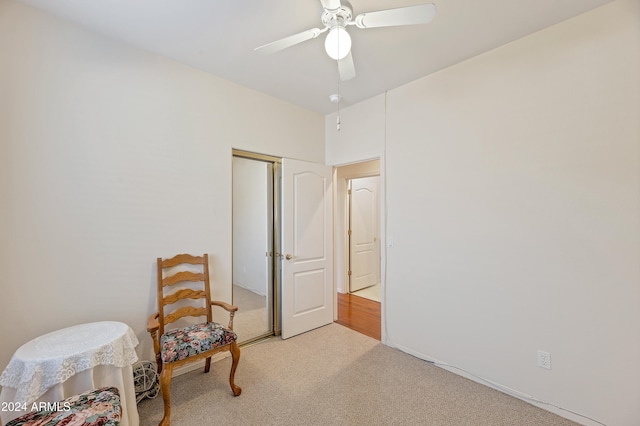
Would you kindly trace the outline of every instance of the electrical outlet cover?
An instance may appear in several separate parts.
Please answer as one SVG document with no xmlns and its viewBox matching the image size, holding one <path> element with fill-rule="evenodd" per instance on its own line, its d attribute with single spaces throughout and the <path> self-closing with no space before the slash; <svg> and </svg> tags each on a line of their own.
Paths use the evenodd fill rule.
<svg viewBox="0 0 640 426">
<path fill-rule="evenodd" d="M 551 362 L 550 353 L 545 351 L 538 350 L 537 352 L 538 360 L 538 366 L 543 367 L 541 368 L 551 369 Z"/>
</svg>

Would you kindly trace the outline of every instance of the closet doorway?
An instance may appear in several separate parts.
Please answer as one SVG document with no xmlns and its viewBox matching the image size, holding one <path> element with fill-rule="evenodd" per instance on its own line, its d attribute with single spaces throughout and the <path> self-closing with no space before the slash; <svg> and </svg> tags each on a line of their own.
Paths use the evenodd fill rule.
<svg viewBox="0 0 640 426">
<path fill-rule="evenodd" d="M 278 202 L 279 196 L 279 159 L 274 157 L 234 150 L 232 170 L 232 238 L 233 242 L 232 271 L 232 303 L 239 308 L 234 318 L 234 328 L 240 344 L 247 344 L 279 333 L 276 295 L 279 270 L 275 254 L 278 250 L 279 220 Z"/>
<path fill-rule="evenodd" d="M 232 301 L 238 308 L 234 321 L 234 330 L 238 335 L 238 343 L 245 344 L 275 335 L 287 338 L 330 323 L 334 320 L 333 225 L 332 167 L 322 164 L 233 150 L 232 222 Z"/>
</svg>

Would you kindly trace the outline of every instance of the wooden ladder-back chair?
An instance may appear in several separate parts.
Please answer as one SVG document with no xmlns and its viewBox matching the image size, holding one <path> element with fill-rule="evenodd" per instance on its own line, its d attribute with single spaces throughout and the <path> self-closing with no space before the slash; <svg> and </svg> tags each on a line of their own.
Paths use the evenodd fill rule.
<svg viewBox="0 0 640 426">
<path fill-rule="evenodd" d="M 234 384 L 234 377 L 240 356 L 240 350 L 236 342 L 237 337 L 233 330 L 233 319 L 238 307 L 219 301 L 212 301 L 209 281 L 208 254 L 198 257 L 187 254 L 180 254 L 168 259 L 157 258 L 158 285 L 157 289 L 158 299 L 158 312 L 149 317 L 147 329 L 150 333 L 153 340 L 160 379 L 160 387 L 164 403 L 164 415 L 160 426 L 170 426 L 170 383 L 174 368 L 206 358 L 204 373 L 210 372 L 211 356 L 217 352 L 230 351 L 232 358 L 232 363 L 229 380 L 234 397 L 240 395 L 242 389 Z M 230 320 L 227 328 L 214 322 L 212 316 L 212 306 L 219 306 L 229 312 Z M 184 317 L 206 317 L 206 321 L 198 324 L 171 328 L 167 326 Z M 172 291 L 173 286 L 181 283 L 187 287 Z M 171 305 L 177 302 L 179 307 L 168 312 Z"/>
</svg>

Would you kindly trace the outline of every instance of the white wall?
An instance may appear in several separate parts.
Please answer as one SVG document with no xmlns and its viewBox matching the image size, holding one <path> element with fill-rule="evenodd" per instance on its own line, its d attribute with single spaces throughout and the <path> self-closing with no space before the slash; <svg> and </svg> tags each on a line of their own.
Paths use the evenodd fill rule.
<svg viewBox="0 0 640 426">
<path fill-rule="evenodd" d="M 371 159 L 380 159 L 384 153 L 385 129 L 385 95 L 383 94 L 369 99 L 354 106 L 343 108 L 339 111 L 340 121 L 340 131 L 337 130 L 336 122 L 338 111 L 327 116 L 325 120 L 326 148 L 326 160 L 329 165 L 345 165 Z"/>
<path fill-rule="evenodd" d="M 151 344 L 146 332 L 146 317 L 156 309 L 154 260 L 181 252 L 210 253 L 215 296 L 229 301 L 231 293 L 231 183 L 232 148 L 324 163 L 324 117 L 172 61 L 101 37 L 9 0 L 0 1 L 0 223 L 0 339 L 0 370 L 6 365 L 14 351 L 27 340 L 54 329 L 87 321 L 120 320 L 130 324 L 142 342 L 138 350 L 143 358 L 150 359 Z"/>
<path fill-rule="evenodd" d="M 389 92 L 386 101 L 386 173 L 387 235 L 394 240 L 394 247 L 388 249 L 386 297 L 384 301 L 387 342 L 420 357 L 445 362 L 494 382 L 611 425 L 640 425 L 640 148 L 640 1 L 620 0 Z M 344 155 L 366 149 L 371 136 L 339 140 L 327 132 L 327 162 L 341 162 Z M 381 126 L 369 119 L 371 104 L 365 104 L 353 129 Z M 551 352 L 552 370 L 542 369 L 536 365 L 537 349 Z M 542 407 L 587 424 L 597 423 L 548 405 Z M 358 105 L 349 111 L 355 118 Z"/>
<path fill-rule="evenodd" d="M 265 253 L 270 250 L 270 236 L 268 227 L 271 223 L 269 212 L 270 203 L 268 195 L 268 179 L 267 163 L 234 156 L 233 161 L 233 283 L 260 295 L 267 296 L 268 292 L 268 263 L 270 259 Z"/>
</svg>

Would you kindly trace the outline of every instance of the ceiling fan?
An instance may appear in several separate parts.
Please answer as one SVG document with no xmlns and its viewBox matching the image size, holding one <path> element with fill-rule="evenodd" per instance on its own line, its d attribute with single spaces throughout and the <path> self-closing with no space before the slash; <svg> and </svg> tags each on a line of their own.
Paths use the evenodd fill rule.
<svg viewBox="0 0 640 426">
<path fill-rule="evenodd" d="M 347 30 L 347 26 L 355 26 L 362 29 L 380 27 L 423 24 L 431 21 L 435 15 L 435 5 L 431 3 L 379 11 L 362 13 L 353 18 L 353 10 L 349 2 L 345 0 L 320 0 L 323 8 L 321 18 L 324 28 L 315 28 L 257 47 L 255 51 L 264 54 L 271 54 L 308 40 L 315 38 L 328 31 L 325 41 L 325 50 L 330 57 L 337 61 L 340 79 L 344 81 L 354 78 L 356 74 L 351 51 L 351 39 Z"/>
</svg>

